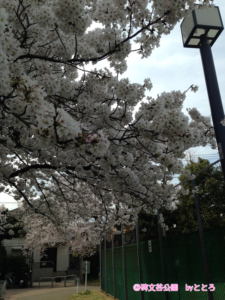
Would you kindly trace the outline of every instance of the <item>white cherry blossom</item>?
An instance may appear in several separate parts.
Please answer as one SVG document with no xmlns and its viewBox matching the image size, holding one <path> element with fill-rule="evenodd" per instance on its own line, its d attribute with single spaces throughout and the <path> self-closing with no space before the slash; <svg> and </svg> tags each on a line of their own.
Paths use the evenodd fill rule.
<svg viewBox="0 0 225 300">
<path fill-rule="evenodd" d="M 163 34 L 169 34 L 178 21 L 195 9 L 206 9 L 212 6 L 211 1 L 139 0 L 134 1 L 122 0 L 79 0 L 0 0 L 0 187 L 2 191 L 12 193 L 15 198 L 23 203 L 20 213 L 26 227 L 28 236 L 28 249 L 40 239 L 40 247 L 48 241 L 54 243 L 57 239 L 84 253 L 92 252 L 95 246 L 99 242 L 104 231 L 112 230 L 114 225 L 124 223 L 134 227 L 140 208 L 153 215 L 162 205 L 170 210 L 173 187 L 170 183 L 173 174 L 182 172 L 182 159 L 185 151 L 192 147 L 210 145 L 215 148 L 214 131 L 209 118 L 203 116 L 195 109 L 190 109 L 187 117 L 182 110 L 187 92 L 175 91 L 162 93 L 155 98 L 145 95 L 152 87 L 151 79 L 146 78 L 142 84 L 132 83 L 128 78 L 118 79 L 118 74 L 122 74 L 127 68 L 127 60 L 131 51 L 135 51 L 145 60 L 159 44 Z M 98 62 L 108 60 L 111 68 L 99 69 Z M 189 88 L 195 92 L 197 88 L 193 85 Z M 89 64 L 95 64 L 94 70 Z"/>
</svg>

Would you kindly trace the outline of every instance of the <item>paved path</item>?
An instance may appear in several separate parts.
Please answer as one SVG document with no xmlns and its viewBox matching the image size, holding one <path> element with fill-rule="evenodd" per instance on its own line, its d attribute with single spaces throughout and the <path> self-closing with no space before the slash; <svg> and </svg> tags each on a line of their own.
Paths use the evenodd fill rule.
<svg viewBox="0 0 225 300">
<path fill-rule="evenodd" d="M 33 288 L 19 289 L 6 290 L 7 294 L 5 298 L 5 300 L 67 300 L 67 297 L 73 294 L 77 293 L 77 288 L 76 286 L 68 287 L 55 287 L 51 288 L 46 286 L 39 288 L 36 284 Z M 90 290 L 100 290 L 100 287 L 96 286 L 88 286 L 87 289 Z M 85 287 L 82 285 L 83 286 L 79 286 L 79 293 L 84 291 Z"/>
</svg>

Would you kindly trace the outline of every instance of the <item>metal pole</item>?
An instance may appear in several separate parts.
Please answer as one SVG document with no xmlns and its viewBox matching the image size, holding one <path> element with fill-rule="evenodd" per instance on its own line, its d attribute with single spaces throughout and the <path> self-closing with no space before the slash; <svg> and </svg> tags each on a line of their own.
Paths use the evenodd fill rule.
<svg viewBox="0 0 225 300">
<path fill-rule="evenodd" d="M 127 284 L 126 269 L 126 259 L 125 252 L 124 237 L 124 227 L 122 223 L 121 227 L 122 237 L 122 250 L 123 262 L 123 266 L 124 282 L 124 288 L 125 300 L 128 300 L 127 289 Z"/>
<path fill-rule="evenodd" d="M 115 259 L 114 244 L 114 239 L 113 230 L 112 232 L 112 260 L 113 276 L 113 286 L 114 298 L 116 298 L 116 290 L 115 275 Z"/>
<path fill-rule="evenodd" d="M 204 236 L 203 227 L 202 223 L 200 210 L 198 198 L 198 194 L 196 193 L 194 193 L 194 201 L 196 209 L 197 218 L 198 222 L 199 233 L 201 246 L 202 254 L 203 258 L 203 262 L 205 271 L 206 283 L 209 285 L 211 283 L 211 279 L 210 274 L 209 265 L 208 261 L 206 248 Z M 208 292 L 209 300 L 213 300 L 213 292 L 208 290 Z M 196 181 L 194 178 L 192 181 L 192 186 L 194 190 L 196 185 Z"/>
<path fill-rule="evenodd" d="M 79 256 L 79 274 L 80 282 L 83 283 L 83 257 L 81 256 Z"/>
<path fill-rule="evenodd" d="M 102 277 L 101 279 L 102 275 L 102 271 L 101 256 L 101 242 L 100 240 L 99 249 L 100 263 L 100 287 L 102 291 Z"/>
<path fill-rule="evenodd" d="M 159 222 L 160 216 L 159 218 L 160 211 L 158 208 L 157 212 L 158 228 L 159 239 L 160 251 L 161 256 L 162 268 L 163 275 L 164 285 L 168 283 L 167 280 L 166 264 L 165 259 L 164 251 L 163 246 L 162 231 L 161 224 Z M 169 300 L 169 295 L 168 293 L 170 292 L 165 291 L 165 299 L 168 300 Z"/>
<path fill-rule="evenodd" d="M 224 179 L 225 179 L 225 162 L 224 158 L 225 150 L 225 128 L 220 122 L 224 117 L 224 113 L 219 87 L 215 68 L 212 54 L 211 47 L 207 42 L 207 38 L 202 36 L 201 41 L 200 51 L 204 72 L 205 78 L 208 94 L 211 111 L 212 117 L 218 148 L 219 153 L 221 161 L 222 170 Z"/>
<path fill-rule="evenodd" d="M 104 243 L 104 249 L 105 263 L 105 292 L 107 293 L 108 292 L 107 285 L 107 267 L 106 252 L 106 234 L 105 232 Z"/>
<path fill-rule="evenodd" d="M 87 289 L 87 261 L 85 261 L 85 292 Z"/>
<path fill-rule="evenodd" d="M 138 221 L 137 219 L 136 226 L 136 231 L 137 247 L 137 253 L 138 263 L 139 279 L 139 284 L 142 284 L 143 282 L 142 269 L 141 262 L 141 258 L 140 247 L 139 230 Z M 140 296 L 141 300 L 144 300 L 144 295 L 143 291 L 141 291 Z"/>
<path fill-rule="evenodd" d="M 79 279 L 77 277 L 77 294 L 79 291 Z"/>
</svg>

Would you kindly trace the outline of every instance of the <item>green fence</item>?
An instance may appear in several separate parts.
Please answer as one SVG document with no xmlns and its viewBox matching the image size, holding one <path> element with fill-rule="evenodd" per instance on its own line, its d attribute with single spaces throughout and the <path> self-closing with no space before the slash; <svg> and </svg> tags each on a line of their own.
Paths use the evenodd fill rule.
<svg viewBox="0 0 225 300">
<path fill-rule="evenodd" d="M 192 287 L 195 284 L 200 285 L 200 290 L 205 281 L 205 276 L 201 250 L 200 241 L 198 233 L 194 233 L 183 235 L 170 237 L 163 240 L 163 245 L 165 254 L 168 283 L 171 284 L 177 283 L 180 289 L 176 292 L 169 292 L 169 300 L 208 300 L 208 293 L 201 291 L 185 291 L 185 283 Z M 220 228 L 215 230 L 209 230 L 204 233 L 209 263 L 212 284 L 216 287 L 213 293 L 214 300 L 225 300 L 225 228 Z M 106 250 L 106 263 L 107 269 L 105 273 L 105 252 L 102 250 L 102 289 L 119 300 L 125 300 L 124 276 L 122 247 L 117 247 L 114 249 L 115 257 L 114 267 L 115 277 L 115 286 L 113 280 L 113 257 L 112 248 Z M 154 284 L 163 283 L 162 269 L 159 244 L 159 240 L 152 240 L 152 252 L 149 254 L 148 246 L 148 242 L 140 242 L 142 274 L 143 278 L 143 284 Z M 139 279 L 137 251 L 137 244 L 125 246 L 126 271 L 127 277 L 127 300 L 141 300 L 141 292 L 136 292 L 132 289 L 134 284 L 140 284 Z M 165 300 L 165 296 L 164 292 L 150 292 L 144 291 L 144 300 Z"/>
</svg>

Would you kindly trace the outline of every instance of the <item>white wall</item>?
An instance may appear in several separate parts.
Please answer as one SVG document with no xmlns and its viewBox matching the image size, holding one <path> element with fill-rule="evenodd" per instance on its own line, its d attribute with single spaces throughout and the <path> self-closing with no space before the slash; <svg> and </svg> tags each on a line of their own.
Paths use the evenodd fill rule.
<svg viewBox="0 0 225 300">
<path fill-rule="evenodd" d="M 21 250 L 25 243 L 25 237 L 20 237 L 22 238 L 17 238 L 9 240 L 3 240 L 3 244 L 6 250 L 7 254 L 7 256 L 10 256 L 12 253 L 12 248 L 21 248 Z"/>
<path fill-rule="evenodd" d="M 40 262 L 41 260 L 41 254 L 39 248 L 38 250 L 34 249 L 33 257 L 33 261 L 36 262 Z"/>
<path fill-rule="evenodd" d="M 56 271 L 67 271 L 69 266 L 69 258 L 68 247 L 66 246 L 60 246 L 59 248 L 58 246 L 57 253 L 57 267 Z"/>
</svg>

